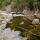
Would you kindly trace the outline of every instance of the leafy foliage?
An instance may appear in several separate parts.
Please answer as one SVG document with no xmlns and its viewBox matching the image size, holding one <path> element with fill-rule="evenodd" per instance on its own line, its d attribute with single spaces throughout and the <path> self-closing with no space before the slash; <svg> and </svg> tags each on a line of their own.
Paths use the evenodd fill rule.
<svg viewBox="0 0 40 40">
<path fill-rule="evenodd" d="M 10 4 L 11 2 L 11 0 L 0 0 L 0 7 L 3 7 Z"/>
<path fill-rule="evenodd" d="M 40 9 L 40 0 L 0 0 L 0 7 L 6 6 L 10 4 L 13 2 L 13 5 L 15 5 L 15 6 L 17 9 L 20 9 L 20 8 L 23 9 L 27 5 L 30 9 L 33 9 L 34 7 L 36 8 L 37 7 L 38 8 Z M 36 7 L 35 6 L 36 6 Z"/>
</svg>

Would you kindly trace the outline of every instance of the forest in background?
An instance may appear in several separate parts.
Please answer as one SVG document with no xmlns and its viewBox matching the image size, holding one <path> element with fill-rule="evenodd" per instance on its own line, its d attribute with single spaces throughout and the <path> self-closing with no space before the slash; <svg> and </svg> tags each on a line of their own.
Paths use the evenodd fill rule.
<svg viewBox="0 0 40 40">
<path fill-rule="evenodd" d="M 25 8 L 26 7 L 30 9 L 30 10 L 35 9 L 40 9 L 40 0 L 0 0 L 0 8 L 4 7 L 11 4 L 12 6 L 12 8 L 22 9 L 21 10 Z"/>
</svg>

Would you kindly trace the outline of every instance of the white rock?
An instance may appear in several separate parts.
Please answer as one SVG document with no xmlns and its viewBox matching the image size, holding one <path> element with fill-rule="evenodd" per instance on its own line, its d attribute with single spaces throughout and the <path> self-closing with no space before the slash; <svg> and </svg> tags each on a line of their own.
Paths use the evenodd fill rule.
<svg viewBox="0 0 40 40">
<path fill-rule="evenodd" d="M 13 14 L 13 17 L 21 16 L 25 16 L 22 14 Z"/>
<path fill-rule="evenodd" d="M 32 24 L 39 24 L 39 19 L 33 19 Z"/>
<path fill-rule="evenodd" d="M 0 30 L 0 40 L 21 40 L 22 37 L 20 35 L 19 37 L 20 31 L 16 31 L 9 29 L 11 28 L 6 28 L 8 29 Z M 15 33 L 15 34 L 14 35 L 14 33 Z"/>
</svg>

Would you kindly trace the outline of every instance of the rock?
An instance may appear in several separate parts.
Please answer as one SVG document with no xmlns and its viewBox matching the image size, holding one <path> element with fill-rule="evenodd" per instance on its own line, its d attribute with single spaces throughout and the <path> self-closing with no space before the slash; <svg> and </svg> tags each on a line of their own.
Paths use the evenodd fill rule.
<svg viewBox="0 0 40 40">
<path fill-rule="evenodd" d="M 0 29 L 4 29 L 5 28 L 7 23 L 11 21 L 10 20 L 14 17 L 12 17 L 12 14 L 8 13 L 5 11 L 0 11 Z"/>
<path fill-rule="evenodd" d="M 33 19 L 32 24 L 39 24 L 39 19 Z"/>
<path fill-rule="evenodd" d="M 9 28 L 6 29 L 6 27 L 4 30 L 0 30 L 0 40 L 22 40 L 22 36 L 18 35 L 20 34 L 20 31 L 16 31 L 12 30 Z"/>
</svg>

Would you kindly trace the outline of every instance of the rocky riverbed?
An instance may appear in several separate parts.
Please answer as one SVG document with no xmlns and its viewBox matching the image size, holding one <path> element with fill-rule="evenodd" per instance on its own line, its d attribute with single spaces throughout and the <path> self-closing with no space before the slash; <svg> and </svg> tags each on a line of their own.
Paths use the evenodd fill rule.
<svg viewBox="0 0 40 40">
<path fill-rule="evenodd" d="M 11 13 L 7 13 L 6 11 L 0 11 L 0 40 L 24 40 L 28 39 L 24 37 L 24 38 L 18 34 L 22 33 L 20 31 L 16 31 L 10 29 L 12 28 L 6 28 L 6 24 L 9 22 L 10 22 L 11 19 L 13 19 L 13 15 Z M 20 15 L 14 15 L 16 18 L 16 16 L 20 16 Z M 21 15 L 21 17 L 22 16 L 24 15 Z"/>
</svg>

